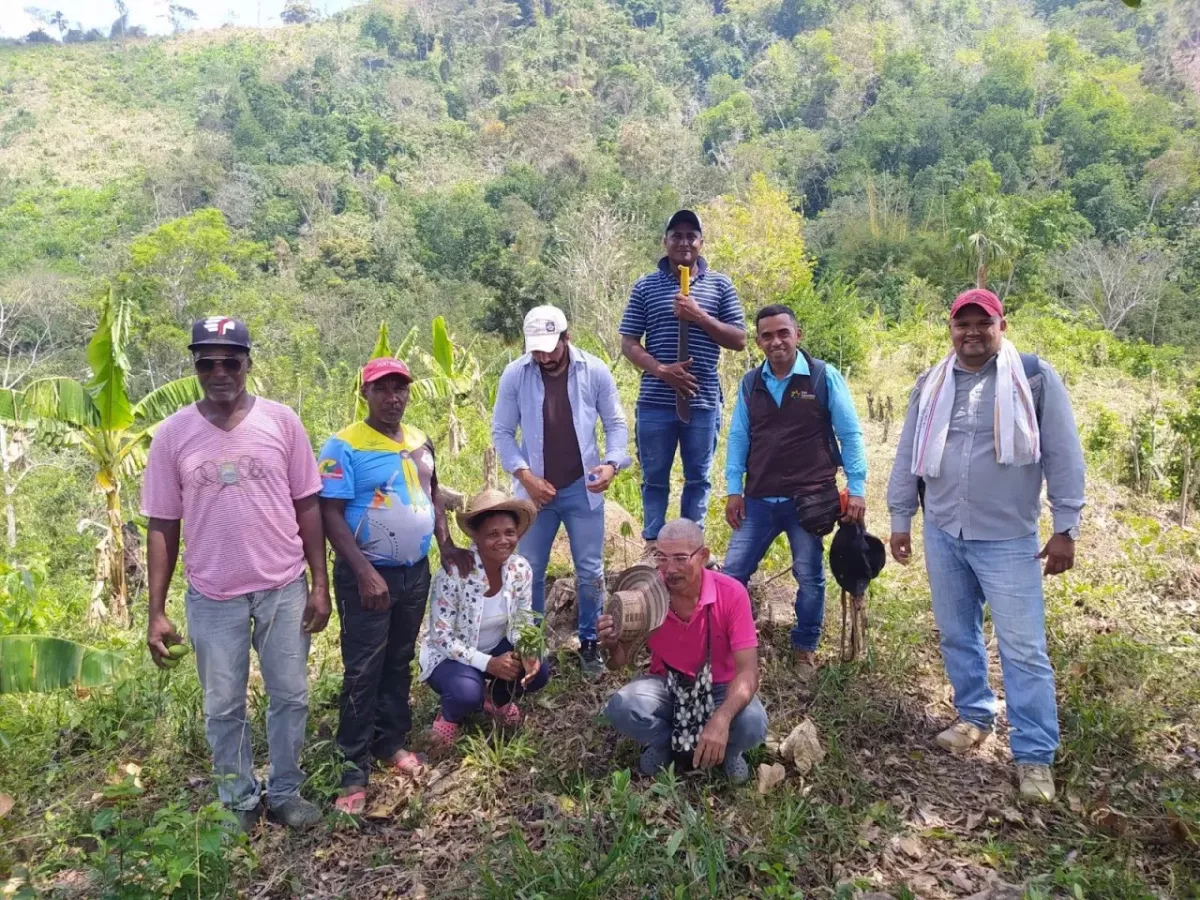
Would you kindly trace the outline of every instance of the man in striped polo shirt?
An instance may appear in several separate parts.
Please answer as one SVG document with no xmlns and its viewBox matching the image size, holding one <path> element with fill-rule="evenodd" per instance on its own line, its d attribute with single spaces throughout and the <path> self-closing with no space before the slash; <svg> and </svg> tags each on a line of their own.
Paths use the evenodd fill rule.
<svg viewBox="0 0 1200 900">
<path fill-rule="evenodd" d="M 636 281 L 620 325 L 623 355 L 643 371 L 636 411 L 636 445 L 642 473 L 643 535 L 650 549 L 666 519 L 671 471 L 678 446 L 683 466 L 684 486 L 681 502 L 682 516 L 702 524 L 707 510 L 710 487 L 709 476 L 719 428 L 722 396 L 716 369 L 720 348 L 741 351 L 747 342 L 742 304 L 728 276 L 710 270 L 702 255 L 703 233 L 698 214 L 687 209 L 676 212 L 668 221 L 663 242 L 666 254 L 659 262 L 657 270 Z M 676 411 L 677 392 L 688 400 L 689 421 L 682 422 Z M 688 358 L 679 360 L 678 343 L 680 327 L 687 327 Z M 681 291 L 679 268 L 690 269 L 690 290 L 686 297 Z"/>
</svg>

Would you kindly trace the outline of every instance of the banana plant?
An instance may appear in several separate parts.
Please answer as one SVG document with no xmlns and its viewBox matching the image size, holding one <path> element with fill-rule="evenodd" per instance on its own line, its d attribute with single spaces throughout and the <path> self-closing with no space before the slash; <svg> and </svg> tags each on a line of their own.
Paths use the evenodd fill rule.
<svg viewBox="0 0 1200 900">
<path fill-rule="evenodd" d="M 0 694 L 35 692 L 42 693 L 73 687 L 96 687 L 111 683 L 118 675 L 127 660 L 121 654 L 95 649 L 72 641 L 51 637 L 31 635 L 2 635 L 0 639 Z"/>
<path fill-rule="evenodd" d="M 128 600 L 124 561 L 124 546 L 121 489 L 123 479 L 136 476 L 144 468 L 150 441 L 159 424 L 173 413 L 202 397 L 201 387 L 193 376 L 165 383 L 133 404 L 125 388 L 129 367 L 123 348 L 128 338 L 130 307 L 127 300 L 116 298 L 111 288 L 101 310 L 100 322 L 87 347 L 87 360 L 93 376 L 85 383 L 66 377 L 51 377 L 32 382 L 23 391 L 9 390 L 0 392 L 0 418 L 35 427 L 38 437 L 60 446 L 73 446 L 83 451 L 93 464 L 95 487 L 104 495 L 106 508 L 105 532 L 96 549 L 96 588 L 91 617 L 109 616 L 120 625 L 128 625 Z M 108 594 L 107 607 L 102 600 L 105 586 Z"/>
</svg>

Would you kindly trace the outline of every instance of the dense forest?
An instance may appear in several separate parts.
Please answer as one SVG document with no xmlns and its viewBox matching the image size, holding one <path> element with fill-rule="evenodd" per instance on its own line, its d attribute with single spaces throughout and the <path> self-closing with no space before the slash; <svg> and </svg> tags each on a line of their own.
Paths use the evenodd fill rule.
<svg viewBox="0 0 1200 900">
<path fill-rule="evenodd" d="M 1200 433 L 1200 6 L 1188 0 L 1148 0 L 1137 9 L 1113 0 L 376 0 L 327 18 L 292 0 L 283 29 L 190 31 L 177 3 L 174 36 L 150 39 L 118 2 L 113 28 L 71 36 L 63 22 L 0 48 L 0 477 L 6 512 L 0 580 L 0 636 L 38 634 L 84 641 L 124 674 L 112 684 L 38 695 L 0 690 L 0 875 L 25 896 L 221 896 L 257 884 L 246 896 L 680 896 L 847 897 L 858 887 L 932 898 L 974 894 L 1001 876 L 1037 897 L 1189 897 L 1200 891 L 1198 761 L 1200 563 L 1193 529 Z M 138 477 L 155 423 L 191 396 L 188 324 L 213 312 L 245 318 L 254 337 L 257 389 L 296 408 L 317 445 L 354 415 L 355 371 L 378 347 L 409 359 L 418 377 L 410 418 L 434 436 L 446 482 L 465 492 L 497 477 L 486 451 L 491 400 L 526 309 L 549 302 L 566 309 L 576 341 L 611 362 L 631 413 L 636 375 L 620 358 L 616 325 L 635 278 L 655 265 L 665 217 L 683 205 L 701 210 L 711 264 L 731 275 L 748 311 L 780 301 L 797 311 L 808 349 L 848 372 L 871 440 L 870 525 L 884 528 L 882 489 L 912 376 L 945 353 L 945 310 L 958 290 L 985 284 L 1005 299 L 1017 345 L 1045 356 L 1067 379 L 1084 432 L 1094 544 L 1081 544 L 1082 569 L 1050 590 L 1052 651 L 1060 672 L 1069 801 L 1037 818 L 1010 808 L 994 773 L 941 772 L 910 746 L 943 689 L 920 573 L 886 573 L 872 599 L 875 650 L 866 663 L 829 667 L 806 710 L 829 738 L 828 769 L 769 798 L 732 801 L 718 788 L 673 782 L 632 787 L 592 719 L 603 690 L 572 679 L 548 695 L 549 713 L 516 739 L 476 734 L 434 791 L 379 800 L 389 811 L 363 832 L 333 821 L 320 838 L 222 839 L 210 801 L 195 672 L 162 680 L 147 659 Z M 314 648 L 309 795 L 323 799 L 337 779 L 330 731 L 339 676 L 336 623 Z M 773 717 L 798 716 L 783 666 L 767 670 Z M 609 496 L 635 518 L 640 514 L 637 470 L 621 474 Z M 787 564 L 778 546 L 768 559 L 764 594 Z M 979 820 L 946 812 L 962 796 L 977 799 Z M 729 535 L 714 507 L 709 529 L 719 550 Z M 730 387 L 753 355 L 723 363 Z M 427 725 L 433 706 L 426 690 L 413 700 Z M 188 848 L 168 839 L 180 827 L 198 836 Z"/>
</svg>

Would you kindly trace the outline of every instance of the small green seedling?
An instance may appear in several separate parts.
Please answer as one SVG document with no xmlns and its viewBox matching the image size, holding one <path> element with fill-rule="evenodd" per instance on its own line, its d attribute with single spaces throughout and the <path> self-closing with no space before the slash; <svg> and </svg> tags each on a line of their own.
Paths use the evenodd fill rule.
<svg viewBox="0 0 1200 900">
<path fill-rule="evenodd" d="M 544 615 L 531 611 L 525 611 L 519 614 L 520 618 L 517 627 L 517 638 L 515 649 L 521 659 L 535 658 L 541 660 L 546 652 L 545 619 Z"/>
</svg>

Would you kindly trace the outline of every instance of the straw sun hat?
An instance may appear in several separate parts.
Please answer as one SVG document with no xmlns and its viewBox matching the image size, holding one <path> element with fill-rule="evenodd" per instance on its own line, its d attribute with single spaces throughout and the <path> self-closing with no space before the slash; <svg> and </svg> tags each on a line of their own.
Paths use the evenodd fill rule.
<svg viewBox="0 0 1200 900">
<path fill-rule="evenodd" d="M 610 592 L 605 604 L 604 613 L 613 618 L 613 623 L 621 644 L 637 648 L 665 619 L 669 604 L 669 593 L 655 566 L 646 560 L 634 565 L 619 575 Z"/>
<path fill-rule="evenodd" d="M 536 516 L 536 508 L 530 501 L 513 498 L 496 489 L 486 489 L 471 498 L 465 509 L 456 513 L 459 528 L 473 540 L 477 537 L 471 523 L 484 513 L 495 512 L 505 512 L 513 514 L 517 520 L 517 529 L 518 537 L 523 536 L 531 526 Z"/>
</svg>

